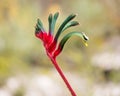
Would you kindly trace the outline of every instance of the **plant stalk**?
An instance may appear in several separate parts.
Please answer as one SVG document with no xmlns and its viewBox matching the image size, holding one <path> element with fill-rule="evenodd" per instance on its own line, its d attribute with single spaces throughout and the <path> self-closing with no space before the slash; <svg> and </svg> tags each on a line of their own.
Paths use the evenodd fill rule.
<svg viewBox="0 0 120 96">
<path fill-rule="evenodd" d="M 63 80 L 71 93 L 72 96 L 77 96 L 73 89 L 66 78 L 61 69 L 56 61 L 56 59 L 54 59 L 48 52 L 47 54 L 50 58 L 54 66 Z"/>
</svg>

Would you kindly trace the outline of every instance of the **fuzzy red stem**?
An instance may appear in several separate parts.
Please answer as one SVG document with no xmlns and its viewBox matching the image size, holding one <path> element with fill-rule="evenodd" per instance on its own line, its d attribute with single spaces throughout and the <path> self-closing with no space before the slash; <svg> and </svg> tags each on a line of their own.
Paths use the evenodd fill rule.
<svg viewBox="0 0 120 96">
<path fill-rule="evenodd" d="M 58 65 L 55 59 L 48 53 L 47 54 L 50 58 L 53 64 L 60 75 L 68 88 L 71 93 L 72 96 L 77 96 L 75 92 L 74 91 L 66 78 L 61 69 Z"/>
</svg>

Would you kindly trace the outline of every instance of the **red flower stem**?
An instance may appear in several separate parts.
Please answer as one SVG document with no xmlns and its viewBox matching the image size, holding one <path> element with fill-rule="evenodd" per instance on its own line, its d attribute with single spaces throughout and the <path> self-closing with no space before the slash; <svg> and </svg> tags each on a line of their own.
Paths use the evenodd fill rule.
<svg viewBox="0 0 120 96">
<path fill-rule="evenodd" d="M 48 53 L 47 54 L 50 58 L 54 66 L 62 78 L 68 88 L 71 93 L 72 96 L 77 96 L 75 92 L 74 91 L 66 78 L 61 69 L 58 65 L 55 59 Z"/>
</svg>

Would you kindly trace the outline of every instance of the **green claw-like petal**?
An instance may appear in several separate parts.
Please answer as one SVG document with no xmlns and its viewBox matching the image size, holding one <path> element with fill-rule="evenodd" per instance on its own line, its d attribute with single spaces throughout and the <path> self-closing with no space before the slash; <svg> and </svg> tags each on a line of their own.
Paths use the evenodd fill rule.
<svg viewBox="0 0 120 96">
<path fill-rule="evenodd" d="M 62 50 L 64 46 L 67 41 L 71 36 L 76 35 L 82 38 L 83 41 L 86 46 L 87 46 L 86 40 L 87 41 L 90 39 L 84 34 L 86 33 L 80 32 L 70 32 L 72 33 L 68 33 L 68 34 L 64 36 L 59 45 L 60 48 L 61 46 L 61 50 Z"/>
<path fill-rule="evenodd" d="M 66 24 L 76 17 L 76 15 L 74 14 L 72 14 L 68 16 L 64 21 L 59 28 L 55 37 L 56 42 L 57 41 L 59 37 L 62 32 L 62 31 Z"/>
<path fill-rule="evenodd" d="M 48 18 L 49 24 L 49 32 L 51 35 L 52 31 L 52 21 L 53 17 L 51 13 Z"/>
<path fill-rule="evenodd" d="M 69 28 L 73 26 L 75 26 L 79 25 L 79 22 L 75 21 L 71 21 L 73 22 L 69 22 L 63 29 L 62 32 Z"/>
<path fill-rule="evenodd" d="M 40 19 L 37 19 L 37 22 L 36 27 L 39 27 L 36 29 L 39 29 L 43 32 L 45 32 L 43 25 Z"/>
<path fill-rule="evenodd" d="M 49 34 L 53 34 L 56 22 L 57 18 L 58 18 L 59 14 L 57 11 L 53 17 L 51 13 L 48 18 L 49 24 Z"/>
<path fill-rule="evenodd" d="M 54 15 L 52 23 L 52 32 L 54 32 L 56 22 L 59 15 L 59 12 L 56 12 Z"/>
</svg>

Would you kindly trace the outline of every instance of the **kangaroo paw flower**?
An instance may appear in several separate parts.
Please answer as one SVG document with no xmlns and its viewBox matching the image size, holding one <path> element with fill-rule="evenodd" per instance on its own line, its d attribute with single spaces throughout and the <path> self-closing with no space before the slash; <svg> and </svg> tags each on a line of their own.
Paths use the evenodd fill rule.
<svg viewBox="0 0 120 96">
<path fill-rule="evenodd" d="M 67 34 L 62 38 L 60 42 L 58 42 L 58 40 L 61 34 L 62 33 L 67 29 L 71 27 L 79 25 L 80 24 L 76 21 L 71 21 L 77 16 L 74 14 L 72 14 L 67 17 L 63 22 L 58 29 L 58 32 L 57 30 L 55 37 L 54 34 L 54 30 L 57 19 L 59 15 L 59 14 L 57 11 L 54 15 L 50 14 L 48 18 L 49 26 L 49 30 L 50 31 L 46 32 L 40 19 L 37 20 L 37 23 L 35 29 L 35 36 L 41 40 L 42 41 L 45 48 L 47 54 L 49 58 L 50 58 L 56 69 L 62 78 L 72 95 L 73 96 L 77 96 L 76 94 L 70 85 L 62 71 L 58 65 L 56 61 L 56 57 L 61 53 L 63 49 L 65 44 L 70 37 L 74 35 L 79 36 L 82 40 L 82 41 L 87 47 L 87 43 L 86 42 L 90 39 L 84 34 L 86 33 L 80 32 L 71 32 Z"/>
</svg>

